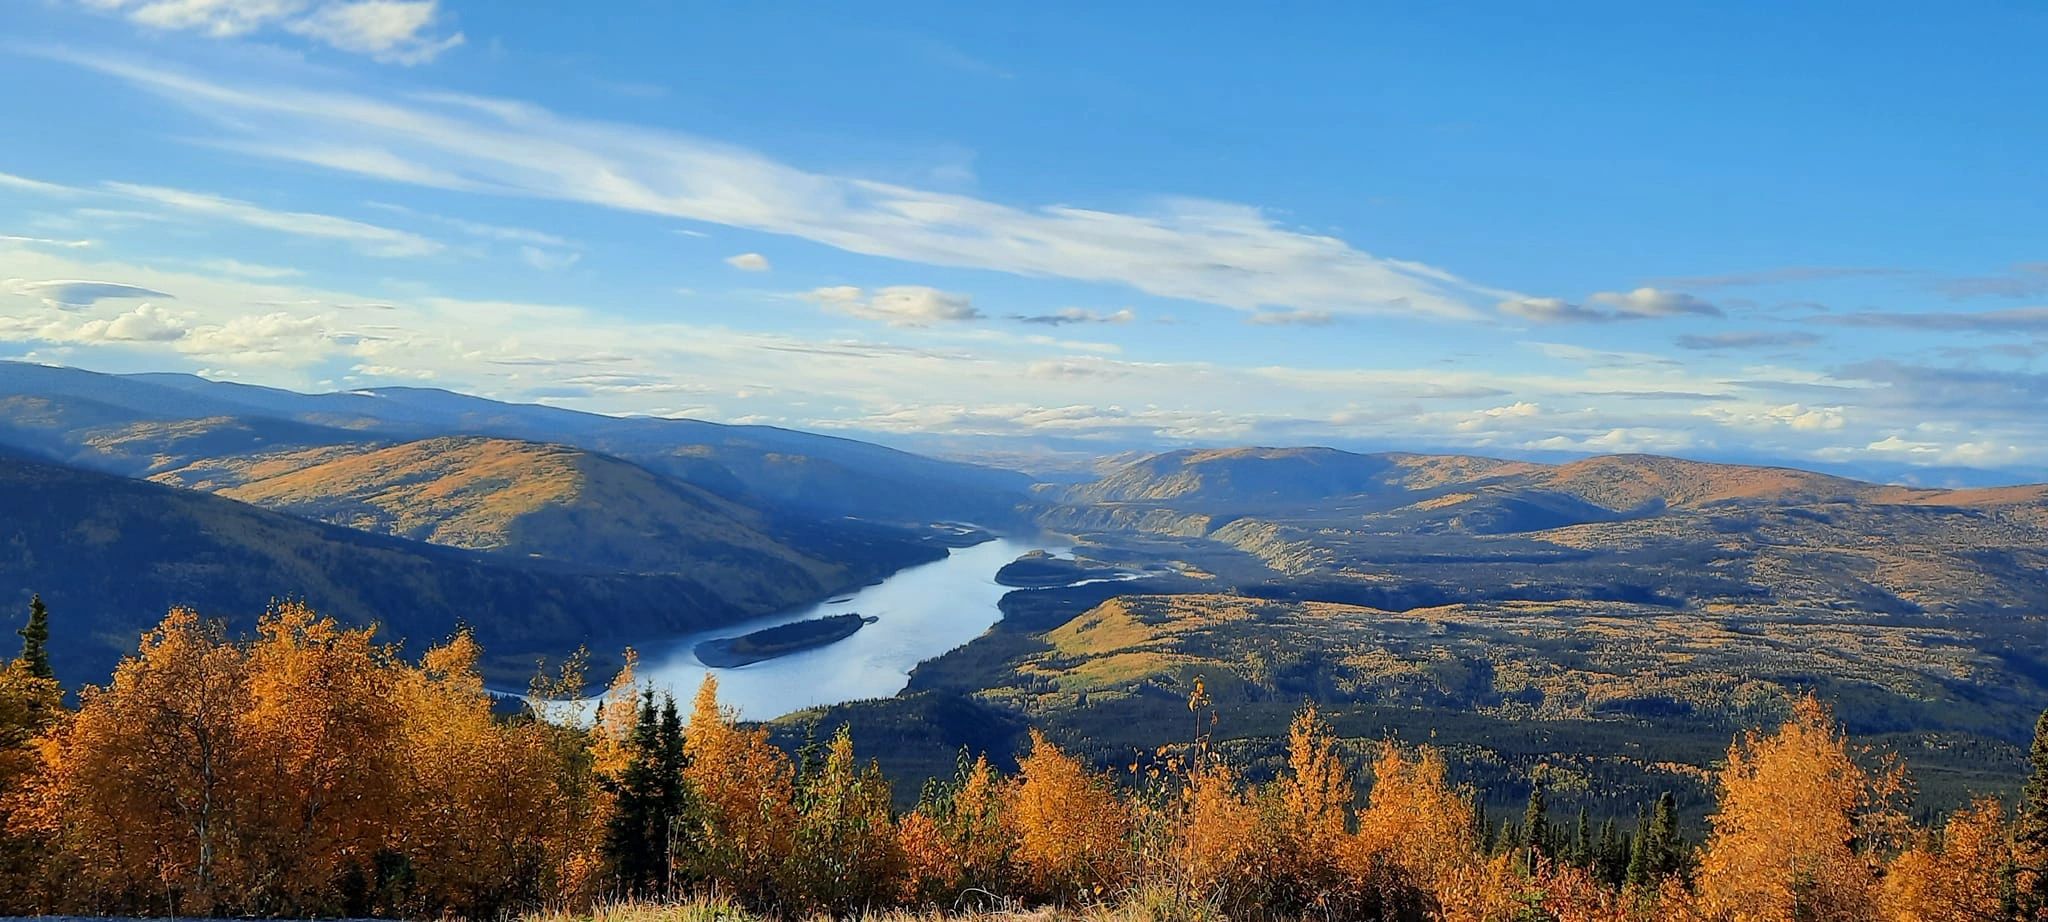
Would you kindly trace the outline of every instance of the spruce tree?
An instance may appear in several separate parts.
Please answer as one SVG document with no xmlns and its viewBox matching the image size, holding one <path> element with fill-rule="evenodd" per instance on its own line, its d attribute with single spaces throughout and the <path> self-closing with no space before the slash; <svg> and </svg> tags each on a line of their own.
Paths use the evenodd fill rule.
<svg viewBox="0 0 2048 922">
<path fill-rule="evenodd" d="M 1589 810 L 1582 805 L 1577 816 L 1572 839 L 1566 853 L 1567 862 L 1576 866 L 1585 867 L 1591 865 L 1593 856 Z"/>
<path fill-rule="evenodd" d="M 1610 885 L 1618 887 L 1624 882 L 1627 865 L 1628 847 L 1618 830 L 1613 818 L 1609 817 L 1601 824 L 1593 856 L 1595 868 L 1599 877 Z"/>
<path fill-rule="evenodd" d="M 1548 854 L 1551 848 L 1551 831 L 1547 815 L 1547 803 L 1543 786 L 1540 782 L 1531 787 L 1522 823 L 1522 836 L 1521 843 L 1528 851 L 1532 865 L 1536 857 Z"/>
<path fill-rule="evenodd" d="M 1679 837 L 1675 798 L 1668 790 L 1661 794 L 1655 806 L 1648 829 L 1649 841 L 1645 848 L 1653 883 L 1659 883 L 1665 878 L 1682 872 L 1687 861 L 1683 844 Z"/>
<path fill-rule="evenodd" d="M 1635 831 L 1630 840 L 1624 881 L 1628 887 L 1641 887 L 1654 878 L 1654 872 L 1648 849 L 1650 834 L 1648 817 L 1639 805 Z"/>
<path fill-rule="evenodd" d="M 629 740 L 628 765 L 610 786 L 616 805 L 606 831 L 604 850 L 623 895 L 646 895 L 675 890 L 674 871 L 688 853 L 690 800 L 683 776 L 684 760 L 681 721 L 672 697 L 657 708 L 652 690 L 644 694 L 633 736 Z"/>
<path fill-rule="evenodd" d="M 27 625 L 17 631 L 22 640 L 21 660 L 31 675 L 45 679 L 54 678 L 47 650 L 49 635 L 48 612 L 39 594 L 32 596 L 30 603 L 30 616 Z"/>
<path fill-rule="evenodd" d="M 2014 850 L 2024 872 L 2016 875 L 2015 902 L 2022 911 L 2021 918 L 2029 920 L 2048 919 L 2048 710 L 2037 721 L 2030 755 L 2031 771 L 2023 790 L 2014 830 Z"/>
</svg>

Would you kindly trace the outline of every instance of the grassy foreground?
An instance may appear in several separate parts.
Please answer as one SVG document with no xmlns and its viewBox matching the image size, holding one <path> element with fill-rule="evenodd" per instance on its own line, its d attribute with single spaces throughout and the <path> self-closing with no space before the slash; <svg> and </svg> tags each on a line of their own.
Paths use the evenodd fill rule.
<svg viewBox="0 0 2048 922">
<path fill-rule="evenodd" d="M 842 919 L 863 922 L 1212 922 L 1229 918 L 1220 908 L 1211 903 L 1190 898 L 1166 888 L 1135 890 L 1112 902 L 1070 907 L 1041 906 L 1030 908 L 997 904 L 951 911 L 880 910 L 838 917 L 822 914 L 806 917 L 806 922 Z M 731 900 L 714 897 L 700 897 L 673 902 L 628 902 L 605 904 L 584 913 L 546 912 L 524 916 L 519 922 L 779 922 L 783 918 L 751 911 Z"/>
</svg>

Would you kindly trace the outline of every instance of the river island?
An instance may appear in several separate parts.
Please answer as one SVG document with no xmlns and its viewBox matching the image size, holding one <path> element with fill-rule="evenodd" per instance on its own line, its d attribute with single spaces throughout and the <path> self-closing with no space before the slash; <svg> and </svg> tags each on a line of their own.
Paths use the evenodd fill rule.
<svg viewBox="0 0 2048 922">
<path fill-rule="evenodd" d="M 876 618 L 855 613 L 845 613 L 799 621 L 756 631 L 736 637 L 707 640 L 695 645 L 695 657 L 707 667 L 730 668 L 747 665 L 834 643 L 851 636 Z"/>
</svg>

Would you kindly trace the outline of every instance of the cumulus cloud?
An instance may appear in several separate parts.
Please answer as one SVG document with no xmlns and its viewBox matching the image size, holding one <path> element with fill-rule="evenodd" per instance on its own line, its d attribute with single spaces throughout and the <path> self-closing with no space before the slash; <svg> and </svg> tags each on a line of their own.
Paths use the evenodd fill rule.
<svg viewBox="0 0 2048 922">
<path fill-rule="evenodd" d="M 1744 406 L 1703 408 L 1698 414 L 1729 426 L 1748 429 L 1765 429 L 1780 427 L 1803 432 L 1823 432 L 1843 429 L 1848 422 L 1846 410 L 1840 406 L 1810 406 L 1796 403 L 1768 407 Z"/>
<path fill-rule="evenodd" d="M 1530 449 L 1576 451 L 1600 453 L 1664 452 L 1681 451 L 1694 445 L 1697 439 L 1690 431 L 1637 426 L 1639 427 L 1618 427 L 1582 437 L 1559 435 L 1532 441 L 1522 446 Z"/>
<path fill-rule="evenodd" d="M 1454 427 L 1461 431 L 1480 431 L 1498 428 L 1505 421 L 1528 419 L 1542 415 L 1542 409 L 1538 403 L 1527 401 L 1519 401 L 1512 404 L 1490 408 L 1478 411 L 1457 422 Z"/>
<path fill-rule="evenodd" d="M 728 265 L 741 271 L 754 272 L 768 272 L 772 267 L 768 258 L 758 252 L 749 252 L 728 257 L 723 261 Z"/>
<path fill-rule="evenodd" d="M 464 42 L 463 33 L 435 34 L 440 17 L 439 0 L 80 0 L 87 7 L 120 15 L 149 29 L 194 32 L 215 38 L 234 38 L 270 30 L 282 30 L 343 51 L 371 56 L 380 61 L 411 65 L 429 61 Z"/>
<path fill-rule="evenodd" d="M 1256 206 L 1168 197 L 1141 211 L 1111 211 L 1067 205 L 1020 206 L 886 182 L 810 172 L 741 148 L 638 126 L 574 119 L 519 103 L 420 93 L 399 101 L 269 84 L 245 87 L 107 58 L 58 54 L 189 106 L 229 135 L 220 143 L 246 153 L 413 184 L 569 201 L 789 235 L 856 253 L 935 265 L 1126 285 L 1148 293 L 1241 309 L 1278 308 L 1331 313 L 1475 317 L 1474 306 L 1516 295 L 1470 282 L 1433 266 L 1363 252 L 1332 236 L 1284 226 Z"/>
<path fill-rule="evenodd" d="M 61 317 L 43 320 L 28 317 L 12 318 L 0 322 L 0 337 L 38 340 L 50 343 L 92 345 L 131 343 L 165 343 L 181 339 L 187 332 L 185 318 L 145 302 L 129 312 L 112 317 L 82 320 Z"/>
<path fill-rule="evenodd" d="M 983 317 L 967 295 L 947 292 L 924 286 L 888 286 L 869 293 L 856 286 L 833 286 L 815 289 L 805 296 L 830 310 L 863 319 L 885 322 L 892 326 L 907 327 L 929 326 L 936 323 L 970 321 Z"/>
<path fill-rule="evenodd" d="M 1111 313 L 1104 313 L 1073 307 L 1068 307 L 1050 313 L 1031 315 L 1010 315 L 1009 319 L 1022 323 L 1055 326 L 1075 324 L 1124 324 L 1135 320 L 1135 313 L 1128 308 Z"/>
<path fill-rule="evenodd" d="M 180 339 L 189 332 L 184 319 L 146 302 L 130 312 L 113 318 L 88 321 L 80 326 L 75 339 L 85 342 L 167 342 Z"/>
<path fill-rule="evenodd" d="M 1599 323 L 1689 315 L 1722 316 L 1721 308 L 1688 294 L 1649 287 L 1642 287 L 1626 292 L 1599 292 L 1588 297 L 1585 304 L 1578 304 L 1556 297 L 1514 298 L 1501 301 L 1496 305 L 1501 312 L 1539 323 Z"/>
</svg>

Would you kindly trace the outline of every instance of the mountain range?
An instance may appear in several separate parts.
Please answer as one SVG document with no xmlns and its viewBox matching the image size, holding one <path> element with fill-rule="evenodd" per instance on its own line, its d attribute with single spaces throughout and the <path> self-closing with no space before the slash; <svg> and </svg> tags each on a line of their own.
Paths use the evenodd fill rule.
<svg viewBox="0 0 2048 922">
<path fill-rule="evenodd" d="M 1668 787 L 1703 803 L 1698 779 L 1734 729 L 1764 721 L 1805 690 L 1827 695 L 1853 733 L 1912 754 L 1937 801 L 2009 783 L 2030 718 L 2048 703 L 2048 485 L 1938 489 L 1877 483 L 1788 468 L 1621 454 L 1554 463 L 1445 454 L 1232 446 L 1107 457 L 1060 482 L 786 429 L 588 414 L 409 387 L 314 395 L 171 375 L 118 375 L 0 362 L 0 583 L 16 610 L 37 590 L 74 626 L 53 641 L 60 673 L 93 682 L 171 605 L 191 605 L 243 627 L 274 598 L 289 597 L 416 645 L 468 624 L 486 644 L 493 681 L 510 682 L 583 644 L 600 653 L 817 601 L 947 553 L 967 522 L 1011 533 L 1052 532 L 1075 549 L 1060 571 L 1117 577 L 1067 585 L 1048 577 L 1002 599 L 1002 620 L 978 639 L 919 665 L 904 695 L 799 714 L 777 723 L 792 745 L 806 724 L 852 722 L 899 778 L 945 773 L 961 745 L 1002 755 L 1042 728 L 1105 764 L 1176 740 L 1196 681 L 1234 715 L 1217 741 L 1265 759 L 1301 698 L 1316 699 L 1348 736 L 1436 737 L 1461 771 L 1506 804 L 1541 777 L 1616 809 Z"/>
<path fill-rule="evenodd" d="M 0 582 L 21 594 L 39 590 L 94 625 L 93 636 L 58 643 L 57 658 L 87 675 L 100 675 L 169 604 L 188 604 L 246 620 L 274 596 L 300 596 L 347 619 L 384 621 L 419 641 L 473 624 L 503 664 L 606 641 L 713 625 L 809 602 L 945 554 L 926 527 L 940 521 L 1012 522 L 1028 496 L 1022 475 L 925 458 L 855 441 L 765 427 L 733 427 L 688 420 L 614 418 L 412 388 L 311 395 L 175 375 L 109 375 L 41 365 L 0 362 L 0 476 L 26 490 L 0 525 L 17 545 L 42 549 L 0 562 Z"/>
</svg>

